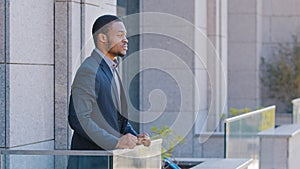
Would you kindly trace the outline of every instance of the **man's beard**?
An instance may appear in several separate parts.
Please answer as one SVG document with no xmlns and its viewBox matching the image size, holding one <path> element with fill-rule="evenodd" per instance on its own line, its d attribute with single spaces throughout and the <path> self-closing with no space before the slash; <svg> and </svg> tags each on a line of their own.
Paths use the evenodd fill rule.
<svg viewBox="0 0 300 169">
<path fill-rule="evenodd" d="M 109 42 L 111 41 L 108 41 L 107 45 L 108 49 L 108 53 L 112 54 L 113 56 L 117 56 L 122 57 L 126 55 L 118 51 L 113 51 L 113 48 L 118 45 L 117 43 L 113 45 Z"/>
</svg>

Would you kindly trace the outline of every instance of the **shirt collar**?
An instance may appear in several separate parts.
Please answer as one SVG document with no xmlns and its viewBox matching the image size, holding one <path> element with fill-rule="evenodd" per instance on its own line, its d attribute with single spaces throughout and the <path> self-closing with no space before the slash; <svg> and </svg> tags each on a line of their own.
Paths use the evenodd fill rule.
<svg viewBox="0 0 300 169">
<path fill-rule="evenodd" d="M 105 55 L 97 48 L 95 48 L 95 51 L 102 57 L 109 67 L 110 67 L 110 68 L 112 72 L 116 67 L 117 66 L 115 62 L 114 62 Z"/>
</svg>

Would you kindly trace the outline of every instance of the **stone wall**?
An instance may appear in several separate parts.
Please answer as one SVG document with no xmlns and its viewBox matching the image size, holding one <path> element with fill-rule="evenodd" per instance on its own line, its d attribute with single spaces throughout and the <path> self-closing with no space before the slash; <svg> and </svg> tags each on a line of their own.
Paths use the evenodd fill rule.
<svg viewBox="0 0 300 169">
<path fill-rule="evenodd" d="M 10 1 L 5 1 L 6 7 L 5 12 L 1 11 L 5 18 L 5 52 L 5 63 L 6 68 L 4 81 L 7 85 L 0 89 L 4 90 L 6 95 L 5 98 L 5 129 L 0 129 L 5 132 L 6 143 L 4 147 L 9 148 L 22 146 L 55 139 L 53 133 L 54 121 L 54 75 L 54 34 L 53 30 L 54 26 L 54 5 L 53 1 L 45 1 L 38 3 L 31 1 L 22 2 Z M 3 41 L 0 43 L 3 45 Z"/>
<path fill-rule="evenodd" d="M 56 0 L 36 1 L 32 0 L 26 1 L 14 1 L 4 0 L 0 2 L 0 137 L 0 148 L 21 149 L 69 149 L 71 131 L 67 122 L 67 109 L 71 83 L 74 75 L 78 67 L 85 57 L 90 53 L 93 47 L 91 32 L 92 24 L 97 17 L 103 14 L 116 14 L 116 1 L 100 0 Z M 21 159 L 10 156 L 7 160 L 5 165 L 10 168 L 18 168 Z M 49 166 L 56 160 L 55 165 L 65 165 L 64 159 L 60 160 L 52 157 L 48 158 Z M 34 160 L 29 163 L 34 166 L 40 162 L 43 163 L 46 161 Z"/>
<path fill-rule="evenodd" d="M 260 60 L 259 50 L 261 42 L 260 38 L 261 38 L 260 34 L 262 23 L 261 21 L 262 1 L 256 0 L 245 0 L 241 1 L 237 0 L 228 0 L 228 97 L 228 107 L 237 108 L 239 109 L 247 107 L 252 109 L 256 108 L 260 106 L 259 74 L 259 58 Z"/>
<path fill-rule="evenodd" d="M 167 126 L 173 130 L 173 135 L 178 134 L 185 137 L 185 144 L 176 150 L 173 155 L 183 157 L 197 157 L 201 156 L 201 151 L 198 147 L 202 144 L 195 135 L 208 130 L 210 131 L 219 130 L 219 125 L 218 121 L 222 113 L 226 113 L 225 108 L 227 104 L 226 98 L 227 94 L 227 84 L 223 83 L 227 75 L 227 41 L 227 1 L 217 1 L 214 3 L 203 1 L 143 1 L 141 8 L 142 12 L 154 12 L 152 18 L 147 16 L 141 19 L 143 34 L 141 38 L 141 68 L 153 68 L 145 70 L 141 73 L 140 90 L 140 108 L 143 113 L 141 116 L 141 130 L 151 133 L 151 127 L 158 127 Z M 210 108 L 211 102 L 214 103 Z M 208 87 L 215 87 L 212 89 Z"/>
<path fill-rule="evenodd" d="M 260 53 L 260 57 L 265 57 L 263 58 L 269 59 L 274 57 L 274 53 L 278 51 L 279 44 L 285 44 L 294 42 L 292 36 L 296 36 L 300 39 L 300 12 L 299 10 L 300 0 L 289 0 L 285 1 L 275 0 L 267 0 L 263 2 L 263 6 L 262 19 L 263 23 L 262 30 L 262 44 Z M 276 101 L 268 96 L 263 87 L 261 87 L 262 99 L 262 104 L 264 105 L 277 104 L 277 112 L 282 113 L 286 113 L 285 106 L 281 103 Z M 291 99 L 286 102 L 291 103 Z"/>
<path fill-rule="evenodd" d="M 256 0 L 228 0 L 228 14 L 229 18 L 228 25 L 228 32 L 229 36 L 228 41 L 228 69 L 229 73 L 228 78 L 228 85 L 229 107 L 237 108 L 239 109 L 247 107 L 253 109 L 264 106 L 275 104 L 277 105 L 277 111 L 281 113 L 284 112 L 281 103 L 278 103 L 273 99 L 268 96 L 260 81 L 260 66 L 261 58 L 272 58 L 279 44 L 291 43 L 293 40 L 292 35 L 300 36 L 299 28 L 300 26 L 299 18 L 300 16 L 298 8 L 296 7 L 300 5 L 300 0 L 287 0 L 289 1 L 271 0 L 262 1 Z"/>
<path fill-rule="evenodd" d="M 5 1 L 0 1 L 0 13 L 1 11 L 0 18 L 0 147 L 5 147 L 5 123 L 6 125 L 5 116 L 5 112 L 6 88 L 6 82 L 5 77 L 6 73 L 5 52 L 5 41 L 6 21 L 6 17 L 5 13 L 6 5 Z"/>
<path fill-rule="evenodd" d="M 300 142 L 300 134 L 299 136 L 300 125 L 282 125 L 274 129 L 270 129 L 259 133 L 260 141 L 260 155 L 259 168 L 271 168 L 278 169 L 282 168 L 295 169 L 299 167 L 299 161 L 297 157 L 300 155 L 299 140 Z"/>
</svg>

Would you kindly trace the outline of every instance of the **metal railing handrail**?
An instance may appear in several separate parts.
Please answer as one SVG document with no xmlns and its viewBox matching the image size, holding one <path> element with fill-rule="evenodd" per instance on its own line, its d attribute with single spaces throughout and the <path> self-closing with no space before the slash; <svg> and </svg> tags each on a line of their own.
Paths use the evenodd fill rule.
<svg viewBox="0 0 300 169">
<path fill-rule="evenodd" d="M 297 99 L 293 99 L 292 102 L 293 104 L 300 103 L 300 98 L 295 98 Z"/>
<path fill-rule="evenodd" d="M 294 99 L 291 101 L 293 106 L 292 117 L 292 123 L 295 124 L 299 124 L 300 121 L 299 120 L 300 102 L 300 98 L 295 98 L 297 99 Z"/>
<path fill-rule="evenodd" d="M 137 146 L 133 149 L 125 149 L 105 150 L 26 150 L 6 149 L 0 149 L 0 155 L 60 155 L 65 156 L 69 155 L 84 156 L 112 156 L 115 154 L 120 154 L 136 150 L 143 146 L 144 145 L 140 145 L 138 146 Z M 162 144 L 162 140 L 160 139 L 156 139 L 158 140 L 153 140 L 151 141 L 151 145 L 150 147 L 155 145 Z"/>
<path fill-rule="evenodd" d="M 0 150 L 0 154 L 7 155 L 63 155 L 73 155 L 92 156 L 111 156 L 113 155 L 113 151 L 100 151 L 102 150 L 97 151 L 93 150 L 94 151 L 82 150 L 20 150 L 4 149 Z"/>
<path fill-rule="evenodd" d="M 226 123 L 238 120 L 245 118 L 249 116 L 252 116 L 266 111 L 271 110 L 277 108 L 275 107 L 277 106 L 273 105 L 271 106 L 257 110 L 247 113 L 240 115 L 225 119 L 225 123 Z"/>
</svg>

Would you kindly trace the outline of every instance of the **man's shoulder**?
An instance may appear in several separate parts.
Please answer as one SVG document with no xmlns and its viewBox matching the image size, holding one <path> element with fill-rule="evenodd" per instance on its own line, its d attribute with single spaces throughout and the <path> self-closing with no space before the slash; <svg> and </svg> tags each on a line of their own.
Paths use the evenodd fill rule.
<svg viewBox="0 0 300 169">
<path fill-rule="evenodd" d="M 97 57 L 98 56 L 93 55 L 91 55 L 87 57 L 80 66 L 78 70 L 79 71 L 89 71 L 96 72 L 100 65 L 101 61 L 102 60 Z"/>
</svg>

